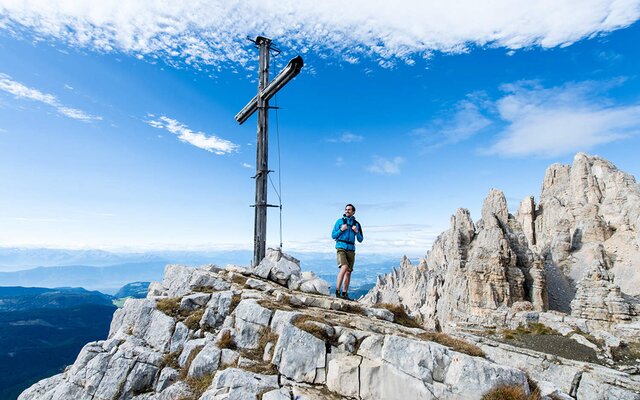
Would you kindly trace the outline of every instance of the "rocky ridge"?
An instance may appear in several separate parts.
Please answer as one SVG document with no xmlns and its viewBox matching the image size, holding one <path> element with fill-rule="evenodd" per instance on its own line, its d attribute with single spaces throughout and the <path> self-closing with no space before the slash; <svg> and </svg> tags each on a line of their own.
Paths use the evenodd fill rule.
<svg viewBox="0 0 640 400">
<path fill-rule="evenodd" d="M 398 310 L 372 307 L 326 296 L 327 284 L 310 274 L 303 280 L 297 260 L 276 251 L 269 251 L 264 261 L 254 270 L 235 266 L 220 268 L 210 265 L 195 269 L 176 265 L 167 266 L 163 281 L 152 284 L 146 299 L 129 299 L 114 316 L 108 339 L 85 345 L 74 364 L 62 373 L 39 382 L 21 394 L 19 400 L 88 399 L 98 400 L 117 399 L 155 400 L 194 399 L 441 399 L 476 399 L 496 385 L 516 385 L 529 393 L 532 375 L 539 369 L 561 371 L 561 376 L 548 371 L 538 380 L 544 395 L 562 396 L 573 391 L 590 390 L 588 385 L 596 385 L 601 390 L 617 390 L 623 399 L 632 399 L 640 388 L 640 382 L 627 374 L 600 367 L 559 359 L 550 360 L 543 355 L 510 348 L 473 335 L 457 338 L 399 324 Z M 567 385 L 566 378 L 582 377 L 575 385 Z"/>
<path fill-rule="evenodd" d="M 542 323 L 569 337 L 596 349 L 605 363 L 614 364 L 610 353 L 621 346 L 637 345 L 640 340 L 640 248 L 640 187 L 632 176 L 620 171 L 611 163 L 598 157 L 577 153 L 572 166 L 553 164 L 545 173 L 539 205 L 529 196 L 522 201 L 515 215 L 509 213 L 504 193 L 493 188 L 483 203 L 481 219 L 474 224 L 467 209 L 458 209 L 451 219 L 451 228 L 440 235 L 418 267 L 405 260 L 390 274 L 379 277 L 375 286 L 362 301 L 367 304 L 388 303 L 401 304 L 427 328 L 453 332 L 463 329 L 479 332 Z"/>
</svg>

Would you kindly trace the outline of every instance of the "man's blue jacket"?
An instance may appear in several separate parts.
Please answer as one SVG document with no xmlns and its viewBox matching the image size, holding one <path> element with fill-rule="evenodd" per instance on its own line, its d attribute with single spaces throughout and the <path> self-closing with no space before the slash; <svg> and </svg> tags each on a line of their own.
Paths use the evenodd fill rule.
<svg viewBox="0 0 640 400">
<path fill-rule="evenodd" d="M 348 250 L 355 251 L 355 241 L 357 238 L 358 242 L 362 242 L 363 238 L 362 229 L 360 225 L 353 216 L 349 217 L 344 217 L 337 220 L 334 226 L 332 233 L 332 239 L 336 240 L 336 249 L 343 249 Z M 345 219 L 348 226 L 348 229 L 345 231 L 341 231 L 340 228 L 345 222 Z M 353 231 L 351 227 L 355 224 L 357 224 L 358 232 L 357 236 Z"/>
</svg>

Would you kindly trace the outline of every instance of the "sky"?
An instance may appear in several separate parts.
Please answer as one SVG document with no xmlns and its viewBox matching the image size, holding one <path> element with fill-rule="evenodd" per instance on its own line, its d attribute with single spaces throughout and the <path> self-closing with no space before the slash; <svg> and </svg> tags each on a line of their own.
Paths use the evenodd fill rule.
<svg viewBox="0 0 640 400">
<path fill-rule="evenodd" d="M 233 117 L 257 92 L 257 50 L 250 40 L 259 35 L 273 39 L 271 78 L 292 58 L 301 54 L 306 66 L 271 102 L 269 133 L 270 204 L 282 204 L 282 241 L 284 250 L 332 252 L 331 228 L 347 203 L 354 203 L 366 237 L 358 252 L 424 256 L 439 233 L 449 228 L 450 216 L 461 206 L 479 220 L 482 201 L 492 187 L 503 190 L 514 213 L 523 197 L 538 196 L 545 169 L 552 163 L 570 164 L 576 152 L 600 155 L 634 176 L 640 175 L 640 50 L 640 1 L 625 0 L 487 1 L 348 1 L 206 1 L 172 2 L 148 0 L 60 1 L 0 0 L 0 246 L 140 250 L 252 249 L 256 116 L 239 126 Z M 280 241 L 280 212 L 269 209 L 267 246 L 278 246 Z"/>
</svg>

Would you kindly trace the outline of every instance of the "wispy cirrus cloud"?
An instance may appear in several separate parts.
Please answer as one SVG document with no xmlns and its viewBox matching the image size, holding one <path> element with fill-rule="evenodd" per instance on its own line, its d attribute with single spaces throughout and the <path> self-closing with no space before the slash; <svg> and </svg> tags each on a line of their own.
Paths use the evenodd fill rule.
<svg viewBox="0 0 640 400">
<path fill-rule="evenodd" d="M 177 136 L 180 140 L 184 142 L 213 153 L 220 155 L 236 152 L 239 146 L 227 140 L 218 137 L 214 135 L 208 135 L 202 132 L 192 130 L 182 123 L 174 119 L 164 116 L 156 116 L 153 114 L 148 114 L 145 122 L 152 127 L 159 129 L 164 129 Z"/>
<path fill-rule="evenodd" d="M 384 175 L 396 175 L 400 173 L 400 166 L 405 162 L 404 158 L 398 156 L 391 159 L 387 159 L 379 156 L 374 156 L 373 163 L 366 168 L 367 171 L 377 174 Z"/>
<path fill-rule="evenodd" d="M 501 85 L 502 96 L 490 100 L 485 95 L 471 94 L 451 109 L 443 112 L 445 116 L 428 122 L 425 126 L 412 131 L 423 151 L 429 151 L 443 146 L 456 144 L 472 138 L 483 132 L 487 138 L 490 133 L 494 139 L 477 151 L 483 155 L 552 157 L 582 151 L 588 151 L 599 145 L 623 139 L 640 134 L 640 103 L 618 104 L 606 95 L 609 89 L 625 84 L 625 78 L 602 81 L 569 82 L 555 87 L 544 87 L 539 81 L 522 81 Z"/>
<path fill-rule="evenodd" d="M 447 111 L 447 118 L 438 118 L 429 122 L 426 126 L 415 129 L 410 133 L 417 137 L 420 145 L 424 151 L 431 151 L 447 145 L 453 145 L 468 139 L 481 132 L 492 124 L 491 119 L 485 115 L 482 109 L 482 105 L 475 103 L 480 99 L 476 96 L 470 96 L 470 98 L 461 101 L 454 106 L 453 110 Z"/>
<path fill-rule="evenodd" d="M 21 83 L 14 80 L 8 75 L 0 72 L 0 90 L 10 94 L 19 99 L 25 99 L 45 104 L 55 109 L 58 113 L 67 117 L 85 122 L 89 122 L 97 120 L 102 120 L 102 117 L 89 114 L 81 110 L 63 105 L 56 96 L 42 92 L 36 89 L 28 87 Z"/>
<path fill-rule="evenodd" d="M 603 0 L 562 0 L 542 2 L 500 0 L 443 2 L 405 1 L 400 6 L 394 2 L 349 1 L 329 0 L 314 3 L 289 0 L 277 1 L 247 1 L 230 3 L 222 0 L 195 0 L 180 3 L 157 0 L 104 0 L 99 2 L 32 0 L 0 0 L 0 29 L 39 40 L 55 39 L 76 47 L 89 48 L 104 52 L 118 51 L 144 58 L 160 58 L 170 63 L 184 63 L 196 66 L 231 64 L 245 66 L 256 57 L 244 38 L 267 32 L 284 49 L 338 55 L 347 63 L 357 63 L 362 58 L 374 59 L 381 67 L 390 67 L 399 61 L 412 64 L 416 58 L 429 57 L 432 52 L 457 53 L 466 51 L 473 46 L 487 46 L 517 49 L 533 46 L 551 47 L 567 45 L 582 39 L 628 26 L 640 18 L 640 7 L 637 1 Z"/>
<path fill-rule="evenodd" d="M 482 150 L 483 154 L 509 156 L 530 156 L 551 157 L 581 151 L 587 151 L 598 145 L 624 139 L 636 135 L 640 135 L 640 103 L 626 104 L 616 104 L 606 96 L 606 91 L 613 86 L 621 84 L 622 80 L 610 82 L 572 82 L 556 87 L 546 88 L 536 82 L 519 82 L 503 86 L 502 89 L 506 94 L 496 102 L 497 111 L 500 119 L 506 122 L 506 126 L 499 134 L 496 142 Z"/>
<path fill-rule="evenodd" d="M 364 137 L 360 135 L 354 134 L 350 132 L 345 132 L 340 135 L 340 136 L 335 138 L 331 138 L 326 141 L 328 141 L 332 143 L 339 143 L 337 142 L 346 143 L 351 143 L 362 142 L 364 139 Z"/>
</svg>

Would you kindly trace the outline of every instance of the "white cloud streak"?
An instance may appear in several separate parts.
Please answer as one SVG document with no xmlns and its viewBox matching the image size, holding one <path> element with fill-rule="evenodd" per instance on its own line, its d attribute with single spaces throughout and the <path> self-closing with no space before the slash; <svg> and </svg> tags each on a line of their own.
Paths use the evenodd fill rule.
<svg viewBox="0 0 640 400">
<path fill-rule="evenodd" d="M 164 129 L 177 136 L 180 140 L 184 142 L 213 153 L 220 155 L 236 152 L 239 146 L 229 141 L 213 135 L 208 135 L 202 132 L 193 131 L 177 120 L 164 116 L 157 117 L 152 114 L 148 114 L 147 117 L 156 119 L 150 119 L 144 122 L 153 127 L 159 129 Z"/>
<path fill-rule="evenodd" d="M 14 80 L 8 75 L 0 73 L 0 90 L 1 90 L 10 94 L 17 98 L 30 100 L 42 103 L 52 107 L 60 114 L 70 118 L 86 122 L 90 122 L 96 120 L 102 120 L 103 117 L 91 115 L 81 110 L 69 107 L 61 104 L 57 97 L 51 94 L 46 94 L 36 89 L 30 88 Z"/>
<path fill-rule="evenodd" d="M 446 145 L 452 145 L 468 139 L 479 133 L 492 124 L 492 121 L 482 113 L 479 106 L 468 99 L 459 102 L 451 113 L 447 118 L 440 118 L 433 121 L 425 127 L 414 129 L 411 133 L 419 138 L 420 145 L 426 151 L 431 151 Z"/>
<path fill-rule="evenodd" d="M 345 143 L 353 143 L 362 142 L 364 138 L 363 136 L 354 134 L 350 132 L 346 132 L 339 136 L 341 137 L 328 139 L 329 142 L 336 143 L 340 142 Z"/>
<path fill-rule="evenodd" d="M 412 64 L 415 58 L 427 57 L 434 51 L 449 53 L 465 52 L 473 45 L 518 49 L 531 46 L 553 47 L 567 45 L 588 37 L 628 26 L 640 18 L 640 5 L 637 0 L 502 0 L 441 2 L 405 1 L 401 3 L 365 0 L 308 2 L 291 0 L 272 0 L 232 2 L 221 0 L 194 0 L 187 2 L 168 2 L 161 0 L 106 0 L 100 1 L 0 0 L 0 27 L 16 35 L 26 35 L 37 40 L 56 39 L 73 46 L 110 52 L 119 51 L 141 57 L 159 57 L 171 63 L 185 63 L 197 66 L 230 63 L 244 65 L 255 58 L 254 51 L 246 42 L 245 37 L 266 33 L 283 49 L 339 55 L 345 62 L 356 63 L 363 57 L 373 58 L 382 67 L 389 67 L 399 60 Z"/>
<path fill-rule="evenodd" d="M 400 173 L 400 166 L 405 162 L 404 158 L 400 157 L 395 157 L 392 159 L 386 159 L 378 156 L 374 156 L 374 160 L 372 164 L 365 169 L 368 171 L 376 174 L 385 175 L 396 175 Z"/>
<path fill-rule="evenodd" d="M 502 88 L 507 94 L 496 102 L 499 118 L 507 122 L 507 126 L 499 135 L 499 139 L 487 149 L 481 151 L 486 154 L 496 154 L 509 157 L 518 156 L 530 156 L 551 157 L 581 151 L 586 151 L 598 145 L 640 134 L 640 104 L 622 105 L 612 105 L 610 100 L 598 94 L 611 84 L 590 82 L 572 83 L 557 87 L 545 88 L 534 82 L 521 82 L 516 84 L 506 85 Z"/>
</svg>

